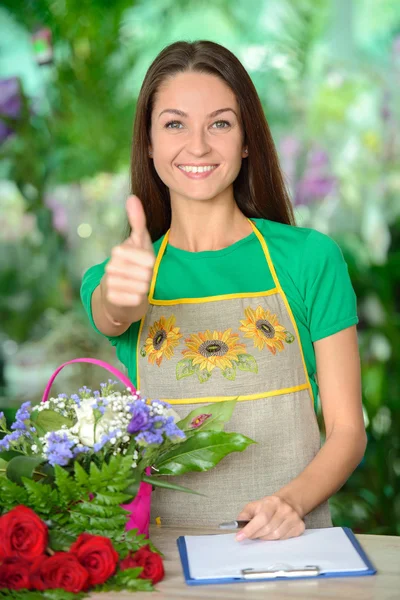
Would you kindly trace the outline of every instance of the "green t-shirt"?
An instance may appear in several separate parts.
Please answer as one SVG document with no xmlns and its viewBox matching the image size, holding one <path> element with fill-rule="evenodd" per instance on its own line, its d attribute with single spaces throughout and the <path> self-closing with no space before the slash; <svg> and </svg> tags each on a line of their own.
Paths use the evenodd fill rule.
<svg viewBox="0 0 400 600">
<path fill-rule="evenodd" d="M 318 387 L 315 379 L 316 363 L 313 342 L 358 323 L 356 298 L 349 276 L 347 266 L 339 246 L 328 236 L 310 228 L 296 227 L 254 217 L 252 220 L 266 241 L 277 276 L 286 295 L 298 327 L 307 368 L 316 401 L 318 394 Z M 205 297 L 225 294 L 267 291 L 275 286 L 259 241 L 253 231 L 251 234 L 226 248 L 214 251 L 189 252 L 167 244 L 160 266 L 154 294 L 154 299 L 167 300 L 182 298 Z M 128 330 L 118 337 L 107 337 L 116 348 L 117 356 L 127 369 L 129 377 L 136 388 L 136 345 L 140 322 L 131 324 Z M 91 310 L 91 296 L 103 276 L 108 259 L 88 269 L 84 275 L 81 288 L 81 298 L 93 327 L 98 331 L 94 323 Z M 156 255 L 164 236 L 152 244 Z"/>
</svg>

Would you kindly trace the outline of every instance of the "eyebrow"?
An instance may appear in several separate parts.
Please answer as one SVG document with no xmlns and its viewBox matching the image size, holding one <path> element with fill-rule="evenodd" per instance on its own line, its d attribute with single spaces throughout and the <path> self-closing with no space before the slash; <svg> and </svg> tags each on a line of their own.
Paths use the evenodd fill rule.
<svg viewBox="0 0 400 600">
<path fill-rule="evenodd" d="M 159 115 L 159 119 L 162 114 L 167 112 L 170 113 L 175 114 L 182 117 L 188 117 L 189 115 L 181 110 L 168 108 L 168 109 L 163 110 Z M 231 108 L 227 107 L 229 108 L 222 108 L 215 111 L 206 116 L 208 117 L 206 118 L 211 118 L 216 116 L 224 112 L 229 111 L 233 112 L 236 116 L 237 116 L 236 112 Z"/>
</svg>

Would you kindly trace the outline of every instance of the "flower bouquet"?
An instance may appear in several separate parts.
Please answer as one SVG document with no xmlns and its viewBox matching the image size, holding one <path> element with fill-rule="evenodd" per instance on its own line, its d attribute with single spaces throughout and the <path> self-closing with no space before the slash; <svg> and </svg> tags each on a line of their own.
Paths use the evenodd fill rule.
<svg viewBox="0 0 400 600">
<path fill-rule="evenodd" d="M 230 452 L 245 450 L 252 440 L 240 434 L 223 432 L 224 425 L 231 417 L 236 401 L 219 402 L 195 409 L 182 420 L 166 402 L 144 398 L 121 372 L 104 362 L 81 357 L 60 366 L 50 379 L 40 404 L 33 406 L 28 401 L 21 406 L 10 429 L 6 427 L 4 416 L 0 414 L 0 429 L 4 435 L 0 442 L 0 597 L 64 599 L 79 593 L 81 598 L 90 591 L 119 590 L 150 590 L 164 575 L 161 556 L 148 538 L 152 487 L 158 486 L 190 493 L 195 493 L 160 476 L 210 470 Z M 56 398 L 49 398 L 51 386 L 56 376 L 63 367 L 76 362 L 89 362 L 106 368 L 125 385 L 123 392 L 115 390 L 119 382 L 110 379 L 94 392 L 84 387 L 70 397 L 62 393 Z"/>
</svg>

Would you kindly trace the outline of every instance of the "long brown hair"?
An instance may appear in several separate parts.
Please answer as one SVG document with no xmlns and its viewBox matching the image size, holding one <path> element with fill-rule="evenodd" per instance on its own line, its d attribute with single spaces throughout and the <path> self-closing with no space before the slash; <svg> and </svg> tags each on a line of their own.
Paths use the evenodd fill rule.
<svg viewBox="0 0 400 600">
<path fill-rule="evenodd" d="M 149 156 L 151 117 L 156 94 L 160 86 L 166 79 L 187 71 L 211 74 L 217 76 L 227 84 L 236 96 L 240 110 L 244 139 L 249 151 L 248 157 L 242 160 L 241 170 L 233 184 L 235 200 L 243 214 L 249 218 L 263 218 L 295 226 L 295 220 L 291 203 L 283 178 L 274 142 L 258 95 L 250 76 L 236 56 L 223 46 L 207 40 L 199 40 L 194 42 L 179 41 L 171 44 L 162 50 L 151 64 L 144 79 L 138 99 L 134 126 L 131 159 L 131 192 L 139 197 L 143 204 L 149 232 L 153 241 L 157 240 L 169 229 L 171 222 L 171 209 L 169 189 L 159 177 Z"/>
</svg>

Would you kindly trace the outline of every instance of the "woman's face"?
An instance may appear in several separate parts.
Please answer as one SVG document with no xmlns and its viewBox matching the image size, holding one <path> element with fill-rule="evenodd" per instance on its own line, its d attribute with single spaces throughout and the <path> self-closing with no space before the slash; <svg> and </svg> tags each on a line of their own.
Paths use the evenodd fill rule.
<svg viewBox="0 0 400 600">
<path fill-rule="evenodd" d="M 153 110 L 151 127 L 152 155 L 154 166 L 160 178 L 170 190 L 171 199 L 179 198 L 202 200 L 213 199 L 232 185 L 240 170 L 242 161 L 247 155 L 244 151 L 239 109 L 235 95 L 227 85 L 216 76 L 203 73 L 186 72 L 179 74 L 168 80 L 160 87 L 156 96 Z M 180 167 L 195 165 L 212 167 L 212 170 L 201 173 L 185 172 Z"/>
</svg>

